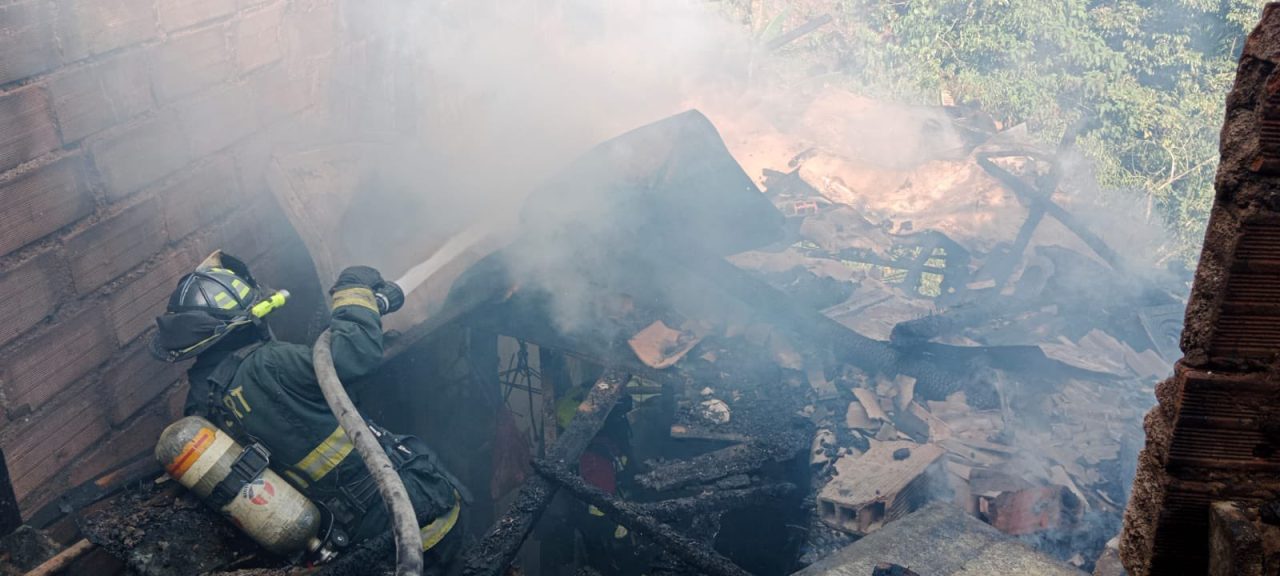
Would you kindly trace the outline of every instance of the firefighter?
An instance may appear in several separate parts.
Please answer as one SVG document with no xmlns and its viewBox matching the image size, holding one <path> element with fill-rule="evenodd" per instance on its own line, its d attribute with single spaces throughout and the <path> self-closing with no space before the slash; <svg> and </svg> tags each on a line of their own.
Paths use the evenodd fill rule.
<svg viewBox="0 0 1280 576">
<path fill-rule="evenodd" d="M 356 543 L 389 530 L 389 515 L 367 469 L 323 397 L 313 369 L 311 347 L 276 340 L 261 315 L 269 294 L 257 284 L 243 262 L 217 251 L 180 280 L 163 315 L 157 318 L 158 329 L 151 344 L 152 355 L 171 363 L 196 358 L 187 375 L 191 386 L 184 413 L 205 417 L 244 445 L 259 444 L 270 453 L 270 467 L 331 514 L 340 542 Z M 420 523 L 426 574 L 446 573 L 461 544 L 461 488 L 436 456 L 419 438 L 392 434 L 369 421 L 369 425 L 402 477 Z M 400 288 L 369 267 L 359 266 L 343 270 L 329 293 L 333 302 L 330 326 L 333 363 L 341 380 L 348 384 L 374 372 L 381 363 L 383 352 L 381 316 L 397 311 L 405 299 Z"/>
</svg>

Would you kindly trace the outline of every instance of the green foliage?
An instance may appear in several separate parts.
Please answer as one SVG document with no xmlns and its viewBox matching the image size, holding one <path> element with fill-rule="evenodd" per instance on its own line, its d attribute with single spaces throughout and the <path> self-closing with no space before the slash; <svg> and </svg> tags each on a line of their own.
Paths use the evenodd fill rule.
<svg viewBox="0 0 1280 576">
<path fill-rule="evenodd" d="M 1099 123 L 1079 144 L 1095 162 L 1103 186 L 1145 195 L 1152 218 L 1164 218 L 1177 237 L 1173 253 L 1190 261 L 1197 255 L 1211 200 L 1224 102 L 1245 35 L 1255 25 L 1264 0 L 876 0 L 844 0 L 839 3 L 840 60 L 853 88 L 869 95 L 936 104 L 944 91 L 960 102 L 974 102 L 1007 126 L 1025 122 L 1033 135 L 1047 143 L 1055 143 L 1071 123 L 1084 116 Z"/>
</svg>

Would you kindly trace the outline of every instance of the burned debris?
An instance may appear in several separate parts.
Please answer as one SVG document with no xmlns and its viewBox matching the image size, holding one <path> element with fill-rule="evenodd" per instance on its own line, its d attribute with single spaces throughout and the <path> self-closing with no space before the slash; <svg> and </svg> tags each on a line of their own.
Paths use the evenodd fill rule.
<svg viewBox="0 0 1280 576">
<path fill-rule="evenodd" d="M 1137 280 L 1097 244 L 1103 240 L 1050 199 L 1054 159 L 999 132 L 970 140 L 988 150 L 946 162 L 948 170 L 967 173 L 969 194 L 1016 196 L 1024 178 L 1042 183 L 1021 224 L 980 230 L 959 229 L 949 216 L 916 213 L 909 222 L 856 199 L 846 185 L 860 176 L 833 154 L 814 152 L 789 159 L 790 176 L 769 178 L 763 191 L 745 174 L 706 117 L 692 111 L 637 130 L 597 147 L 531 195 L 515 237 L 461 271 L 431 328 L 459 341 L 460 386 L 504 390 L 481 395 L 475 420 L 495 429 L 491 466 L 466 477 L 472 485 L 489 486 L 486 531 L 463 555 L 466 575 L 499 574 L 530 561 L 529 547 L 541 548 L 543 574 L 556 572 L 547 563 L 609 571 L 617 568 L 592 562 L 595 544 L 580 534 L 567 551 L 553 544 L 588 506 L 621 537 L 606 544 L 621 557 L 664 573 L 780 574 L 792 572 L 903 522 L 940 501 L 1075 566 L 1090 569 L 1119 528 L 1135 434 L 1153 382 L 1165 370 L 1177 279 Z M 126 529 L 134 507 L 185 510 L 180 503 L 140 504 L 134 491 L 90 516 L 86 535 L 144 573 L 157 561 L 153 528 Z M 390 541 L 383 537 L 351 551 L 320 573 L 359 574 L 389 557 Z M 209 563 L 188 558 L 190 569 L 283 568 L 264 556 L 228 544 Z M 448 354 L 432 337 L 416 333 L 392 342 L 402 353 L 387 373 L 414 375 L 396 365 Z M 934 165 L 908 177 L 920 181 L 898 191 L 908 195 L 942 173 Z M 552 207 L 568 202 L 600 209 L 568 220 Z M 509 367 L 501 368 L 496 341 L 514 342 Z M 605 190 L 627 208 L 622 212 L 592 200 Z M 1106 287 L 1108 306 L 1094 314 L 1079 313 L 1099 304 L 1095 286 Z M 528 426 L 502 423 L 518 407 Z M 1042 218 L 1065 225 L 1046 232 Z M 631 432 L 613 438 L 622 421 Z"/>
<path fill-rule="evenodd" d="M 788 154 L 751 153 L 752 137 L 723 138 L 704 114 L 687 112 L 624 134 L 593 149 L 528 195 L 518 224 L 491 243 L 469 242 L 458 251 L 474 258 L 446 262 L 458 275 L 417 310 L 419 322 L 388 341 L 396 356 L 372 387 L 421 385 L 428 376 L 463 409 L 434 408 L 438 429 L 468 427 L 474 449 L 441 454 L 478 496 L 477 540 L 463 555 L 466 575 L 506 574 L 514 564 L 539 575 L 653 566 L 653 573 L 782 574 L 826 565 L 891 530 L 928 530 L 942 521 L 959 534 L 978 532 L 992 548 L 1025 542 L 1010 554 L 1070 574 L 1059 560 L 1090 570 L 1119 529 L 1138 431 L 1155 380 L 1168 369 L 1181 277 L 1136 274 L 1099 231 L 1074 212 L 1060 171 L 1076 134 L 1067 134 L 1058 152 L 1044 152 L 1011 129 L 970 123 L 940 125 L 963 146 L 904 167 L 866 165 L 800 136 L 779 132 Z M 210 515 L 153 486 L 124 492 L 86 516 L 85 535 L 141 573 L 176 562 L 193 571 L 290 570 L 279 560 L 219 539 L 212 558 L 159 545 L 156 532 L 184 514 Z M 339 149 L 281 159 L 281 188 L 301 227 L 313 218 L 304 188 L 351 150 Z M 375 569 L 391 555 L 388 537 L 352 549 L 319 573 L 352 574 Z M 868 565 L 887 574 L 946 574 L 884 551 Z M 806 112 L 815 123 L 853 95 L 829 89 Z M 981 218 L 960 217 L 950 203 L 990 207 Z M 752 157 L 764 190 L 737 161 Z M 370 397 L 361 411 L 396 413 Z M 633 563 L 625 568 L 599 561 L 601 555 Z M 342 190 L 325 189 L 318 197 L 343 198 Z M 330 257 L 331 243 L 309 246 Z"/>
</svg>

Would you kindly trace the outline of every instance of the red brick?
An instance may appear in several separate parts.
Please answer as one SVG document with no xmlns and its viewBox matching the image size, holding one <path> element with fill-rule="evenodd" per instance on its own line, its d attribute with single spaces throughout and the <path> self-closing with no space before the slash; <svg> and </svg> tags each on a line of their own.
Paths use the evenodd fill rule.
<svg viewBox="0 0 1280 576">
<path fill-rule="evenodd" d="M 122 343 L 130 342 L 154 325 L 154 319 L 164 311 L 169 295 L 181 277 L 195 267 L 197 261 L 188 251 L 177 251 L 164 256 L 146 272 L 110 295 L 106 305 L 107 315 L 118 341 Z"/>
<path fill-rule="evenodd" d="M 95 206 L 86 181 L 84 157 L 71 156 L 35 170 L 0 186 L 0 248 L 0 255 L 9 253 L 49 234 L 90 214 Z"/>
<path fill-rule="evenodd" d="M 277 2 L 274 4 L 244 15 L 235 27 L 235 37 L 237 61 L 241 72 L 248 72 L 280 59 L 283 52 L 280 36 L 280 29 L 285 6 L 284 2 Z"/>
<path fill-rule="evenodd" d="M 176 241 L 215 221 L 240 202 L 235 165 L 229 156 L 222 156 L 195 170 L 160 192 L 169 240 Z"/>
<path fill-rule="evenodd" d="M 110 59 L 98 65 L 83 67 L 55 77 L 50 83 L 49 87 L 64 143 L 72 143 L 106 128 L 137 116 L 149 109 L 152 104 L 146 51 L 133 51 Z"/>
<path fill-rule="evenodd" d="M 158 10 L 161 23 L 166 30 L 171 31 L 189 27 L 204 22 L 227 15 L 236 10 L 236 0 L 158 0 Z"/>
<path fill-rule="evenodd" d="M 163 410 L 149 410 L 122 429 L 114 432 L 76 461 L 75 466 L 71 467 L 68 480 L 68 486 L 79 486 L 144 455 L 151 455 L 162 431 L 172 421 Z"/>
<path fill-rule="evenodd" d="M 147 342 L 140 342 L 130 348 L 122 360 L 104 372 L 102 386 L 109 419 L 112 424 L 119 425 L 127 420 L 179 381 L 190 363 L 172 364 L 153 358 L 147 348 Z"/>
<path fill-rule="evenodd" d="M 107 360 L 116 347 L 101 311 L 94 306 L 78 314 L 61 321 L 32 340 L 9 352 L 0 364 L 0 380 L 3 384 L 7 409 L 11 415 L 38 408 L 50 399 L 64 391 L 74 382 Z"/>
<path fill-rule="evenodd" d="M 135 267 L 160 251 L 166 242 L 163 226 L 163 219 L 156 199 L 150 199 L 102 220 L 66 240 L 65 245 L 74 284 L 79 294 L 84 295 Z"/>
<path fill-rule="evenodd" d="M 61 0 L 58 6 L 56 30 L 62 44 L 64 58 L 68 61 L 73 61 L 151 39 L 158 33 L 151 0 Z"/>
<path fill-rule="evenodd" d="M 251 134 L 258 127 L 252 94 L 246 85 L 237 84 L 226 87 L 202 97 L 184 103 L 180 109 L 182 127 L 188 138 L 192 154 L 196 157 L 201 157 L 225 148 Z"/>
<path fill-rule="evenodd" d="M 0 8 L 0 85 L 41 73 L 50 69 L 58 63 L 56 40 L 53 31 L 52 5 L 42 0 L 16 4 Z"/>
<path fill-rule="evenodd" d="M 75 458 L 99 441 L 110 429 L 104 407 L 96 395 L 83 388 L 57 405 L 28 417 L 10 427 L 13 431 L 6 442 L 5 451 L 15 492 L 24 510 L 30 510 L 33 499 L 42 491 L 43 486 L 74 462 Z"/>
<path fill-rule="evenodd" d="M 44 253 L 0 275 L 0 345 L 6 344 L 41 321 L 55 310 L 58 300 L 58 275 L 59 260 L 51 253 Z"/>
<path fill-rule="evenodd" d="M 46 96 L 41 90 L 31 87 L 0 97 L 0 171 L 7 170 L 60 147 L 60 143 Z"/>
<path fill-rule="evenodd" d="M 222 82 L 232 73 L 233 65 L 227 45 L 226 32 L 222 25 L 209 29 L 173 38 L 154 52 L 153 79 L 156 96 L 162 103 L 167 103 Z"/>
<path fill-rule="evenodd" d="M 182 167 L 191 159 L 177 119 L 173 114 L 163 114 L 130 127 L 109 139 L 95 143 L 92 148 L 94 162 L 103 178 L 107 193 L 112 200 L 122 198 Z"/>
</svg>

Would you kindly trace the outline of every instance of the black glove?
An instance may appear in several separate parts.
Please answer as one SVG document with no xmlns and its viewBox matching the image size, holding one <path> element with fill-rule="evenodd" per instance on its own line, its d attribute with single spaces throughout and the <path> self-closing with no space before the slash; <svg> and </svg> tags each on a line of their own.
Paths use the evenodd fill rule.
<svg viewBox="0 0 1280 576">
<path fill-rule="evenodd" d="M 339 289 L 353 287 L 364 287 L 372 289 L 376 286 L 384 282 L 379 272 L 374 268 L 366 266 L 352 266 L 344 269 L 339 275 L 336 281 L 330 291 L 330 295 Z"/>
<path fill-rule="evenodd" d="M 373 288 L 380 312 L 384 315 L 392 313 L 398 310 L 403 306 L 405 298 L 404 292 L 396 283 L 388 281 L 382 281 Z"/>
</svg>

